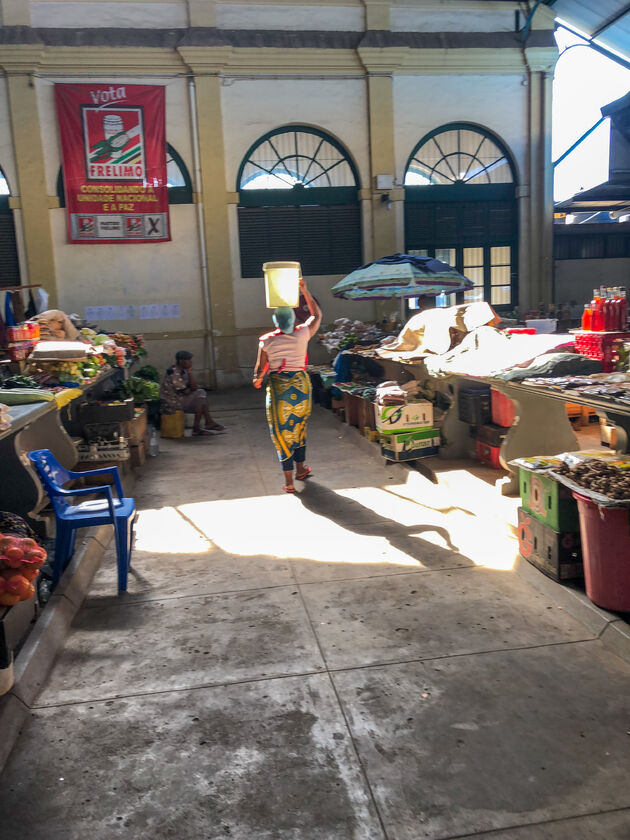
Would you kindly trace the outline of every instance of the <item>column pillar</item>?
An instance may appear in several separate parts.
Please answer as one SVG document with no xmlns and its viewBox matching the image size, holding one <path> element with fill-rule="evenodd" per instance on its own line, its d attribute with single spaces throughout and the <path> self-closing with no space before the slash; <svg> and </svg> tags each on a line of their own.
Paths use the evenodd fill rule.
<svg viewBox="0 0 630 840">
<path fill-rule="evenodd" d="M 187 61 L 193 69 L 195 85 L 195 103 L 201 177 L 201 193 L 199 198 L 203 208 L 203 230 L 199 233 L 205 238 L 208 272 L 208 290 L 210 306 L 213 353 L 211 376 L 219 386 L 240 384 L 242 376 L 239 365 L 233 292 L 233 270 L 230 243 L 228 196 L 226 190 L 224 145 L 221 100 L 221 79 L 215 67 L 210 73 L 208 68 L 196 66 Z M 181 49 L 182 54 L 186 60 L 185 49 Z"/>
<path fill-rule="evenodd" d="M 2 14 L 2 26 L 31 26 L 30 7 L 30 3 L 26 0 L 0 0 L 0 6 Z"/>
<path fill-rule="evenodd" d="M 397 215 L 394 202 L 400 198 L 400 191 L 393 188 L 396 170 L 394 139 L 393 79 L 391 75 L 368 75 L 368 109 L 372 207 L 373 258 L 376 259 L 397 252 Z M 378 184 L 378 176 L 389 176 L 392 180 L 391 186 Z"/>
<path fill-rule="evenodd" d="M 10 119 L 17 178 L 17 185 L 23 232 L 27 279 L 29 284 L 39 284 L 50 294 L 50 308 L 57 306 L 57 289 L 44 160 L 36 91 L 32 75 L 34 68 L 4 60 L 0 56 L 0 61 L 5 69 Z M 23 51 L 28 51 L 28 47 L 19 47 Z"/>
<path fill-rule="evenodd" d="M 551 303 L 553 296 L 553 172 L 551 148 L 552 96 L 552 67 L 557 55 L 556 51 L 543 62 L 537 61 L 537 66 L 528 73 L 528 130 L 529 152 L 527 163 L 528 167 L 528 195 L 524 195 L 520 203 L 526 217 L 521 220 L 521 247 L 522 251 L 521 268 L 528 269 L 525 283 L 521 281 L 520 309 L 536 308 L 539 302 Z"/>
<path fill-rule="evenodd" d="M 192 27 L 216 27 L 216 3 L 212 0 L 187 0 L 189 24 Z"/>
</svg>

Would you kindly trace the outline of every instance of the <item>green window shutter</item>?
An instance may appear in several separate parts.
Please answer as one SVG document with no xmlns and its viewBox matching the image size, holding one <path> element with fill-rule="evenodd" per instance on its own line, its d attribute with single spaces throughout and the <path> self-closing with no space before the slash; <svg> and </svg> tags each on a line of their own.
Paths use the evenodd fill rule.
<svg viewBox="0 0 630 840">
<path fill-rule="evenodd" d="M 304 274 L 308 276 L 348 273 L 362 263 L 360 212 L 358 205 L 304 205 L 280 207 L 238 207 L 241 272 L 242 277 L 259 277 L 262 273 L 262 264 L 267 261 L 282 260 L 296 260 L 301 263 Z"/>
<path fill-rule="evenodd" d="M 12 212 L 8 207 L 8 201 L 0 203 L 0 288 L 5 288 L 20 285 L 20 274 L 14 223 Z"/>
</svg>

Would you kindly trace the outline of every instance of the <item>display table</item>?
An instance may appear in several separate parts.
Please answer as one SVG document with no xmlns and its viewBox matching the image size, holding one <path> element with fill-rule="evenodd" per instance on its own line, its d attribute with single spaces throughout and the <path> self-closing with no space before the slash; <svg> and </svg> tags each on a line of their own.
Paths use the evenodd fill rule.
<svg viewBox="0 0 630 840">
<path fill-rule="evenodd" d="M 102 373 L 96 380 L 81 387 L 82 395 L 59 410 L 55 401 L 51 401 L 10 407 L 9 413 L 13 420 L 10 429 L 0 434 L 0 462 L 4 481 L 0 482 L 0 508 L 20 515 L 41 535 L 46 529 L 38 514 L 47 503 L 47 498 L 43 492 L 35 471 L 28 460 L 26 452 L 36 449 L 49 449 L 66 469 L 73 469 L 78 460 L 78 453 L 70 435 L 78 434 L 75 427 L 76 407 L 86 396 L 98 394 L 124 374 L 121 368 Z"/>
<path fill-rule="evenodd" d="M 0 460 L 4 480 L 0 484 L 0 509 L 15 513 L 25 518 L 37 531 L 42 532 L 42 525 L 36 521 L 37 512 L 45 505 L 45 496 L 35 472 L 26 455 L 29 450 L 46 448 L 51 450 L 55 456 L 66 468 L 71 469 L 77 461 L 77 450 L 61 423 L 55 401 L 10 407 L 9 413 L 13 420 L 10 429 L 0 434 Z"/>
<path fill-rule="evenodd" d="M 443 421 L 442 432 L 445 440 L 440 450 L 440 458 L 460 458 L 468 456 L 470 425 L 459 420 L 457 408 L 459 389 L 476 384 L 490 385 L 515 403 L 515 420 L 503 441 L 500 453 L 500 460 L 505 469 L 510 473 L 509 480 L 502 483 L 502 493 L 506 495 L 518 494 L 518 470 L 508 464 L 514 459 L 536 455 L 551 455 L 578 450 L 580 446 L 566 411 L 566 402 L 583 405 L 594 409 L 599 417 L 617 427 L 617 449 L 622 452 L 628 452 L 630 437 L 630 406 L 581 395 L 575 390 L 566 391 L 491 378 L 479 378 L 462 375 L 454 375 L 432 381 L 435 389 L 442 392 L 452 400 L 452 404 Z M 425 368 L 421 366 L 412 366 L 418 379 Z"/>
<path fill-rule="evenodd" d="M 561 391 L 550 387 L 531 385 L 488 377 L 483 378 L 460 374 L 453 374 L 438 378 L 429 375 L 422 361 L 410 363 L 376 359 L 383 368 L 383 377 L 401 382 L 416 379 L 422 382 L 430 381 L 435 391 L 443 394 L 451 404 L 441 423 L 442 443 L 438 457 L 449 459 L 470 458 L 470 425 L 459 419 L 458 404 L 460 389 L 481 384 L 491 386 L 514 402 L 516 416 L 503 441 L 500 452 L 500 461 L 509 474 L 508 479 L 502 481 L 501 492 L 505 495 L 517 495 L 519 491 L 518 482 L 518 470 L 509 466 L 509 462 L 518 458 L 536 455 L 551 455 L 578 450 L 580 446 L 566 411 L 566 403 L 573 403 L 593 408 L 599 416 L 617 428 L 617 449 L 622 452 L 630 451 L 630 406 L 594 397 L 582 395 L 576 390 Z"/>
</svg>

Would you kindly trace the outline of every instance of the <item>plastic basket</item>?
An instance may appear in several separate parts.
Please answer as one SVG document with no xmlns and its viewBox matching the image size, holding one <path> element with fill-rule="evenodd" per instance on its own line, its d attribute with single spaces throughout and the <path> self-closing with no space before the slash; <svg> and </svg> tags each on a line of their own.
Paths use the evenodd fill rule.
<svg viewBox="0 0 630 840">
<path fill-rule="evenodd" d="M 492 422 L 497 425 L 506 428 L 512 427 L 515 417 L 515 409 L 513 401 L 494 388 L 491 389 L 491 404 Z"/>
<path fill-rule="evenodd" d="M 490 422 L 491 418 L 491 404 L 490 389 L 487 385 L 482 387 L 460 389 L 458 396 L 458 409 L 459 419 L 472 425 L 482 425 Z"/>
<path fill-rule="evenodd" d="M 575 333 L 575 348 L 577 353 L 586 357 L 602 361 L 603 372 L 612 372 L 614 369 L 614 362 L 612 358 L 612 353 L 614 342 L 618 340 L 630 341 L 630 332 L 598 332 L 584 331 Z"/>
<path fill-rule="evenodd" d="M 23 361 L 27 359 L 31 353 L 36 343 L 29 341 L 25 341 L 14 344 L 10 344 L 8 348 L 8 353 L 10 360 L 15 362 L 19 361 Z"/>
</svg>

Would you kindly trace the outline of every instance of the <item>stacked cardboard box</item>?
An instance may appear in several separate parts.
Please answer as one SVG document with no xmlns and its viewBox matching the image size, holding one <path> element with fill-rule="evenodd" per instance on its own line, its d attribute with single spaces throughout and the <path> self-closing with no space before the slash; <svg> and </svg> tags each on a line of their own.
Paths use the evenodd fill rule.
<svg viewBox="0 0 630 840">
<path fill-rule="evenodd" d="M 375 404 L 376 428 L 380 435 L 382 454 L 386 459 L 396 461 L 406 461 L 434 455 L 439 451 L 440 439 L 439 430 L 433 427 L 433 406 L 430 402 L 422 400 L 409 402 L 403 405 L 385 406 Z"/>
</svg>

